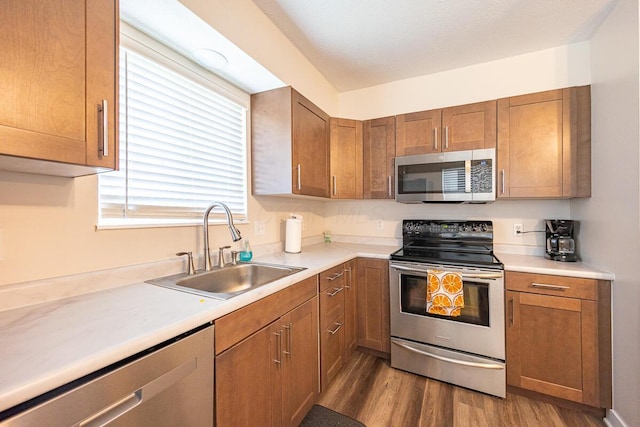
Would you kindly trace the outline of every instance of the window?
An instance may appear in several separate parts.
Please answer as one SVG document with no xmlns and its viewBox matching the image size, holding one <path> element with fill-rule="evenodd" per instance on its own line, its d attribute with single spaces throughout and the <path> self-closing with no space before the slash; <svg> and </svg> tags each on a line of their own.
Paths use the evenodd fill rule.
<svg viewBox="0 0 640 427">
<path fill-rule="evenodd" d="M 188 222 L 201 219 L 205 208 L 213 201 L 226 202 L 236 219 L 245 219 L 247 214 L 247 180 L 246 176 L 247 108 L 202 74 L 158 54 L 156 50 L 134 45 L 135 49 L 125 46 L 120 47 L 120 117 L 119 122 L 120 170 L 100 175 L 99 182 L 100 225 L 154 224 Z"/>
</svg>

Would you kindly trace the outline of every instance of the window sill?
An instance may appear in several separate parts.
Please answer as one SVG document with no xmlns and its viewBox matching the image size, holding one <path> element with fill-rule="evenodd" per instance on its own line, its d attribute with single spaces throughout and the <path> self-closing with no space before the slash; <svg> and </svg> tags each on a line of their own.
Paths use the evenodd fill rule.
<svg viewBox="0 0 640 427">
<path fill-rule="evenodd" d="M 142 220 L 138 222 L 130 220 L 126 221 L 110 221 L 95 225 L 95 231 L 122 229 L 160 228 L 181 227 L 187 227 L 202 226 L 202 219 L 198 219 L 196 220 L 178 220 L 174 221 L 168 220 L 157 220 L 159 221 Z M 209 219 L 209 225 L 225 225 L 227 224 L 226 220 L 220 219 Z M 248 219 L 234 219 L 234 224 L 249 224 Z"/>
</svg>

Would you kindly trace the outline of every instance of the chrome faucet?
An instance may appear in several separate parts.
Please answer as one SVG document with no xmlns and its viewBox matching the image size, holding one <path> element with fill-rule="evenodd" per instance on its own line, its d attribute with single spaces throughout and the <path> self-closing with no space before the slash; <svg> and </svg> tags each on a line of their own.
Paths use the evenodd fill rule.
<svg viewBox="0 0 640 427">
<path fill-rule="evenodd" d="M 224 210 L 231 237 L 234 243 L 242 238 L 239 230 L 235 226 L 233 222 L 233 217 L 229 209 L 226 204 L 219 202 L 213 202 L 206 210 L 203 217 L 203 229 L 204 251 L 204 271 L 210 271 L 212 267 L 209 248 L 208 225 L 208 218 L 211 211 L 214 207 L 220 207 Z M 219 260 L 219 265 L 223 265 L 223 261 Z"/>
</svg>

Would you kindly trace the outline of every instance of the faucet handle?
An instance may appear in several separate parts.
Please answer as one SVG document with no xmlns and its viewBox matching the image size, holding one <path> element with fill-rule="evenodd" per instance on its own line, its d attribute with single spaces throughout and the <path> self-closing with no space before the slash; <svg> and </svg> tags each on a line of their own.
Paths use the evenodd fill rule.
<svg viewBox="0 0 640 427">
<path fill-rule="evenodd" d="M 225 249 L 229 249 L 232 247 L 230 246 L 222 246 L 224 247 L 219 247 L 218 266 L 219 268 L 223 268 L 225 266 L 224 257 L 224 251 Z"/>
<path fill-rule="evenodd" d="M 187 274 L 190 275 L 194 275 L 195 273 L 194 261 L 193 260 L 192 252 L 179 252 L 175 254 L 178 256 L 182 256 L 186 255 L 188 258 Z"/>
<path fill-rule="evenodd" d="M 231 261 L 232 265 L 237 265 L 239 257 L 240 251 L 231 251 Z"/>
</svg>

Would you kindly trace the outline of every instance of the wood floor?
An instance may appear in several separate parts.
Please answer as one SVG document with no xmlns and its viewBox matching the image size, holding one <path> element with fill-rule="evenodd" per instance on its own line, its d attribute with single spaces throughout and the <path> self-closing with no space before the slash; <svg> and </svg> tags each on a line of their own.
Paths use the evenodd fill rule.
<svg viewBox="0 0 640 427">
<path fill-rule="evenodd" d="M 400 426 L 405 427 L 476 427 L 485 426 L 524 427 L 605 426 L 603 421 L 593 416 L 577 412 L 509 393 L 506 399 L 501 399 L 391 368 L 389 361 L 357 351 L 329 387 L 321 396 L 318 403 L 360 421 L 368 427 Z"/>
</svg>

